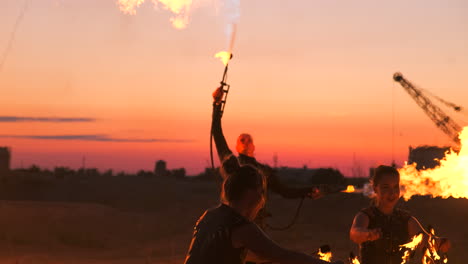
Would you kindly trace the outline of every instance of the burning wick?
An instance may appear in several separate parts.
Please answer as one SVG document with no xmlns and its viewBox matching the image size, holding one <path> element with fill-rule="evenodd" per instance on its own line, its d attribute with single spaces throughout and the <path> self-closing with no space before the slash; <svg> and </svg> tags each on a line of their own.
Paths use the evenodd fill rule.
<svg viewBox="0 0 468 264">
<path fill-rule="evenodd" d="M 318 255 L 319 259 L 330 262 L 332 257 L 332 253 L 330 247 L 328 245 L 324 245 L 320 247 L 316 253 Z"/>
<path fill-rule="evenodd" d="M 224 51 L 220 51 L 222 52 L 219 52 L 215 54 L 215 58 L 219 58 L 226 67 L 232 57 L 232 53 L 230 52 Z"/>
</svg>

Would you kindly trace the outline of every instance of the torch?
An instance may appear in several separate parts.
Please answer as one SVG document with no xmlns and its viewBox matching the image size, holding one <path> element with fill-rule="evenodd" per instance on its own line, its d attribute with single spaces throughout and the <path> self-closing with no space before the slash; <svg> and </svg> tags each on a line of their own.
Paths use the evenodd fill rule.
<svg viewBox="0 0 468 264">
<path fill-rule="evenodd" d="M 227 100 L 227 97 L 229 92 L 230 86 L 227 82 L 227 77 L 229 62 L 232 58 L 233 56 L 231 52 L 222 51 L 215 54 L 215 58 L 220 58 L 223 63 L 225 66 L 223 74 L 222 79 L 220 82 L 220 87 L 222 92 L 221 99 L 219 103 L 221 104 L 220 111 L 220 117 L 222 117 Z M 213 172 L 215 171 L 214 161 L 213 154 L 213 127 L 211 127 L 210 132 L 210 152 L 211 164 Z M 212 106 L 215 107 L 215 105 Z"/>
<path fill-rule="evenodd" d="M 232 58 L 233 57 L 232 53 L 224 51 L 223 51 L 216 54 L 215 57 L 220 58 L 223 63 L 225 66 L 223 74 L 222 79 L 220 82 L 220 89 L 221 87 L 223 93 L 221 101 L 221 110 L 220 108 L 221 114 L 220 112 L 221 117 L 222 117 L 226 103 L 228 94 L 230 87 L 230 86 L 227 82 L 227 76 L 229 64 L 229 62 Z"/>
</svg>

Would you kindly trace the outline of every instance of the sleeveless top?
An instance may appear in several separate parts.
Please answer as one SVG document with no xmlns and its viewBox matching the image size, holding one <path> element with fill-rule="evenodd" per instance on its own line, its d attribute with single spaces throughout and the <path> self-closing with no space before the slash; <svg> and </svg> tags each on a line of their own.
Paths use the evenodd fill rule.
<svg viewBox="0 0 468 264">
<path fill-rule="evenodd" d="M 385 215 L 375 207 L 373 206 L 360 211 L 369 217 L 369 222 L 368 229 L 380 228 L 382 232 L 382 236 L 380 239 L 373 241 L 367 241 L 361 244 L 360 246 L 361 264 L 400 264 L 402 261 L 403 252 L 400 252 L 399 245 L 409 242 L 408 222 L 411 216 L 408 212 L 400 209 L 395 209 L 391 215 Z"/>
<path fill-rule="evenodd" d="M 245 248 L 236 248 L 232 247 L 231 232 L 233 229 L 249 223 L 249 221 L 225 204 L 221 205 L 213 209 L 208 210 L 200 217 L 195 226 L 192 240 L 184 264 L 243 264 L 247 251 Z"/>
</svg>

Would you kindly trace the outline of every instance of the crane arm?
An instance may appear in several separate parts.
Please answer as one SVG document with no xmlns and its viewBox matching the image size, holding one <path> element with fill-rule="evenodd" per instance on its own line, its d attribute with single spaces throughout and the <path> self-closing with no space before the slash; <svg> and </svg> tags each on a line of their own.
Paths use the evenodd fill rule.
<svg viewBox="0 0 468 264">
<path fill-rule="evenodd" d="M 401 73 L 398 72 L 394 74 L 393 79 L 401 85 L 424 111 L 428 116 L 435 124 L 439 128 L 447 135 L 458 145 L 460 145 L 460 141 L 458 137 L 458 133 L 462 130 L 461 126 L 454 121 L 437 106 L 432 103 L 430 99 L 426 96 L 410 82 L 406 79 L 405 79 Z"/>
</svg>

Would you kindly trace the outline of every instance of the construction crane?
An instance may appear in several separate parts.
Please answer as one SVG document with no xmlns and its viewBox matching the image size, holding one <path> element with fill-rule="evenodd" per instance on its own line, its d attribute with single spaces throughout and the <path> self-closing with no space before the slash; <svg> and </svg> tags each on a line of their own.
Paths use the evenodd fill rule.
<svg viewBox="0 0 468 264">
<path fill-rule="evenodd" d="M 459 125 L 439 108 L 438 106 L 434 105 L 430 99 L 424 94 L 422 90 L 417 88 L 402 75 L 402 74 L 398 72 L 393 75 L 394 81 L 398 82 L 410 95 L 436 125 L 439 128 L 455 142 L 460 147 L 460 141 L 458 137 L 458 133 L 462 131 L 462 127 Z M 459 113 L 463 108 L 452 103 L 447 102 L 437 97 L 436 98 L 452 108 Z"/>
</svg>

